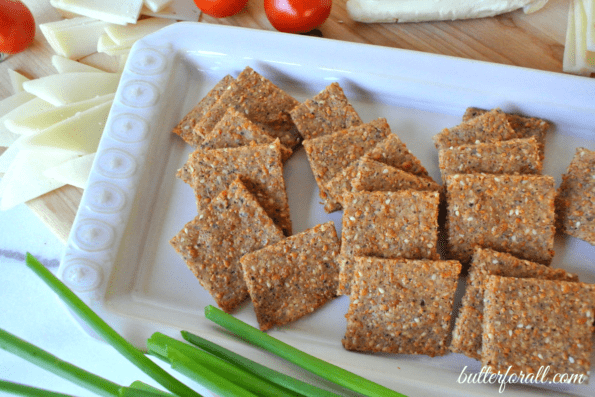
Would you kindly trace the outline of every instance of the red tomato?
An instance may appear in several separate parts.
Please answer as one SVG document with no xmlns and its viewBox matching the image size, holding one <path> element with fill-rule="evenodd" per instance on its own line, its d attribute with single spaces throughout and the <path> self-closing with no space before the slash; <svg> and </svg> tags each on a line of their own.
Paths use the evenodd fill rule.
<svg viewBox="0 0 595 397">
<path fill-rule="evenodd" d="M 264 0 L 265 12 L 269 21 L 270 21 L 274 28 L 282 32 L 295 33 L 300 33 L 307 32 L 315 28 L 324 22 L 330 14 L 332 4 L 332 0 Z"/>
<path fill-rule="evenodd" d="M 200 10 L 209 15 L 217 18 L 221 18 L 231 16 L 237 13 L 243 9 L 246 4 L 248 0 L 194 0 L 195 4 Z"/>
<path fill-rule="evenodd" d="M 24 4 L 17 0 L 0 0 L 0 53 L 15 54 L 22 51 L 28 47 L 34 39 L 35 33 L 35 22 L 33 16 L 29 10 Z"/>
</svg>

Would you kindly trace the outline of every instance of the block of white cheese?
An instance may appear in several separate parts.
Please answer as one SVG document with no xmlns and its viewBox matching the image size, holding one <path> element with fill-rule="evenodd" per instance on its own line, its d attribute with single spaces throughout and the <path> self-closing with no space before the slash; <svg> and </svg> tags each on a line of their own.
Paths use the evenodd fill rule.
<svg viewBox="0 0 595 397">
<path fill-rule="evenodd" d="M 87 72 L 91 72 L 95 73 L 100 72 L 105 72 L 102 70 L 94 67 L 59 55 L 53 55 L 51 60 L 52 64 L 59 73 Z"/>
<path fill-rule="evenodd" d="M 103 0 L 99 1 L 95 0 L 51 0 L 51 5 L 59 9 L 66 11 L 108 22 L 123 25 L 130 23 L 136 23 L 140 15 L 140 12 L 143 5 L 143 0 Z"/>
<path fill-rule="evenodd" d="M 71 19 L 67 19 L 45 23 L 39 25 L 41 31 L 56 54 L 72 59 L 79 59 L 96 52 L 97 42 L 100 36 L 105 32 L 105 28 L 111 24 L 107 22 L 87 17 L 76 17 Z"/>
<path fill-rule="evenodd" d="M 382 22 L 414 22 L 468 19 L 494 16 L 523 8 L 527 13 L 536 11 L 544 6 L 547 0 L 348 0 L 346 4 L 349 15 L 355 21 L 371 23 Z"/>
<path fill-rule="evenodd" d="M 95 157 L 95 153 L 75 157 L 53 167 L 47 169 L 43 172 L 45 177 L 51 178 L 66 184 L 81 188 L 85 188 L 92 166 Z"/>
<path fill-rule="evenodd" d="M 116 92 L 121 75 L 118 73 L 106 73 L 102 72 L 96 73 L 74 72 L 76 73 L 63 73 L 51 75 L 28 81 L 23 84 L 25 91 L 45 100 L 50 103 L 56 106 L 62 106 L 70 103 L 82 101 L 91 98 Z"/>
</svg>

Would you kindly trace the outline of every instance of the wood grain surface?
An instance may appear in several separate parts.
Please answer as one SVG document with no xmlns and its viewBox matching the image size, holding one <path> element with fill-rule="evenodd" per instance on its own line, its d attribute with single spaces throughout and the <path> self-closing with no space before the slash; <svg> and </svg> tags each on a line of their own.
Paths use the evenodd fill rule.
<svg viewBox="0 0 595 397">
<path fill-rule="evenodd" d="M 335 0 L 328 20 L 312 33 L 330 39 L 412 50 L 562 73 L 562 65 L 568 8 L 568 0 L 552 0 L 540 11 L 527 15 L 520 10 L 494 17 L 469 20 L 397 24 L 365 24 L 351 20 L 346 10 L 345 0 Z M 80 201 L 82 190 L 69 185 L 26 203 L 62 241 L 66 241 Z M 36 78 L 56 73 L 51 63 L 53 51 L 38 28 L 34 43 L 26 51 L 10 57 L 0 65 L 0 100 L 13 94 L 7 69 L 13 69 L 30 78 Z M 244 10 L 231 18 L 216 19 L 204 14 L 200 16 L 199 22 L 239 26 L 264 30 L 274 30 L 265 15 L 262 0 L 250 0 Z M 22 0 L 32 11 L 37 24 L 63 19 L 62 14 L 53 8 L 48 0 Z M 117 68 L 118 59 L 107 59 L 107 64 Z"/>
</svg>

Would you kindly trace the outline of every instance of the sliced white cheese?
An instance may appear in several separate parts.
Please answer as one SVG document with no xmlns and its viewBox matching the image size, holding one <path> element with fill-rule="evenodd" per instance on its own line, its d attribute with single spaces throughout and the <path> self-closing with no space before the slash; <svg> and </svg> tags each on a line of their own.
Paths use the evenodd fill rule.
<svg viewBox="0 0 595 397">
<path fill-rule="evenodd" d="M 585 8 L 582 0 L 573 0 L 575 32 L 575 73 L 589 76 L 591 73 L 595 73 L 595 52 L 588 51 L 586 43 L 587 39 L 586 35 L 587 31 L 587 17 Z"/>
<path fill-rule="evenodd" d="M 587 18 L 586 35 L 586 40 L 587 50 L 595 52 L 595 0 L 583 0 Z"/>
<path fill-rule="evenodd" d="M 0 202 L 0 210 L 7 210 L 17 205 L 28 201 L 63 186 L 63 182 L 44 176 L 43 172 L 47 169 L 55 166 L 77 156 L 77 153 L 66 150 L 42 148 L 44 149 L 24 149 L 19 151 L 16 156 L 9 169 L 2 179 L 2 196 Z"/>
<path fill-rule="evenodd" d="M 21 112 L 11 117 L 7 117 L 4 121 L 5 127 L 15 134 L 30 135 L 36 134 L 52 126 L 81 112 L 114 99 L 115 94 L 107 94 L 82 101 L 73 103 L 58 107 L 50 105 L 50 109 L 41 107 L 28 111 Z M 32 102 L 36 100 L 43 101 L 36 97 Z"/>
<path fill-rule="evenodd" d="M 534 12 L 543 7 L 547 1 L 541 0 L 402 0 L 398 1 L 390 0 L 348 0 L 346 4 L 349 15 L 355 21 L 371 23 L 380 22 L 414 22 L 447 20 L 468 19 L 494 16 L 523 8 L 529 12 Z"/>
<path fill-rule="evenodd" d="M 95 158 L 95 153 L 85 155 L 76 157 L 65 162 L 48 169 L 44 171 L 44 176 L 51 178 L 69 185 L 81 188 L 85 188 L 88 178 L 90 174 L 94 158 Z"/>
<path fill-rule="evenodd" d="M 98 39 L 104 32 L 106 27 L 111 25 L 107 22 L 87 17 L 76 17 L 71 19 L 67 19 L 45 23 L 39 25 L 41 31 L 56 54 L 72 59 L 79 59 L 96 52 L 96 47 Z"/>
<path fill-rule="evenodd" d="M 99 69 L 71 59 L 58 55 L 52 55 L 52 64 L 59 73 L 89 72 L 96 73 L 105 71 Z"/>
<path fill-rule="evenodd" d="M 48 128 L 37 134 L 29 136 L 22 142 L 21 147 L 26 148 L 42 147 L 66 149 L 82 154 L 94 153 L 96 151 L 104 129 L 111 106 L 112 101 L 109 101 L 78 113 Z"/>
<path fill-rule="evenodd" d="M 30 80 L 27 77 L 19 73 L 12 69 L 8 69 L 8 73 L 11 81 L 11 84 L 15 93 L 23 91 L 23 90 L 22 86 L 23 82 Z"/>
<path fill-rule="evenodd" d="M 167 6 L 172 3 L 172 0 L 144 0 L 143 4 L 153 12 L 158 12 L 160 11 Z"/>
<path fill-rule="evenodd" d="M 24 137 L 19 137 L 16 141 L 7 148 L 0 156 L 0 173 L 7 173 L 12 163 L 20 150 L 20 144 L 24 139 Z"/>
<path fill-rule="evenodd" d="M 119 46 L 132 46 L 132 44 L 141 38 L 175 22 L 174 20 L 163 18 L 148 18 L 139 21 L 135 24 L 123 26 L 119 25 L 112 25 L 105 28 L 105 31 L 112 41 Z"/>
<path fill-rule="evenodd" d="M 15 141 L 17 137 L 5 127 L 2 118 L 20 106 L 35 98 L 31 93 L 23 91 L 15 94 L 4 99 L 0 101 L 0 146 L 5 147 L 11 145 Z"/>
<path fill-rule="evenodd" d="M 104 33 L 98 41 L 97 46 L 97 51 L 101 53 L 105 53 L 109 55 L 116 56 L 122 55 L 127 53 L 131 50 L 131 45 L 121 46 L 114 42 L 107 33 Z"/>
<path fill-rule="evenodd" d="M 25 117 L 26 118 L 33 117 L 39 114 L 57 108 L 46 101 L 45 101 L 35 96 L 33 99 L 21 105 L 0 118 L 0 129 L 5 128 L 13 134 L 21 134 L 22 132 L 17 129 L 14 129 L 12 124 L 13 120 L 17 120 Z"/>
<path fill-rule="evenodd" d="M 201 12 L 193 1 L 179 0 L 173 0 L 172 2 L 160 10 L 156 12 L 145 6 L 141 10 L 141 15 L 187 21 L 192 21 L 196 22 L 200 16 Z"/>
<path fill-rule="evenodd" d="M 94 0 L 52 0 L 51 3 L 54 7 L 81 15 L 112 23 L 124 25 L 128 23 L 136 23 L 140 15 L 140 12 L 143 5 L 143 0 L 104 0 L 100 1 Z"/>
<path fill-rule="evenodd" d="M 96 52 L 96 53 L 90 55 L 79 60 L 80 62 L 85 64 L 102 70 L 108 72 L 116 73 L 117 72 L 122 72 L 122 69 L 119 69 L 119 61 L 117 56 L 110 56 L 104 53 L 100 53 Z"/>
<path fill-rule="evenodd" d="M 24 89 L 28 92 L 39 97 L 56 106 L 61 106 L 70 103 L 82 101 L 91 98 L 116 92 L 121 75 L 120 74 L 99 72 L 95 73 L 76 72 L 74 73 L 64 73 L 51 75 L 26 82 L 23 85 Z"/>
</svg>

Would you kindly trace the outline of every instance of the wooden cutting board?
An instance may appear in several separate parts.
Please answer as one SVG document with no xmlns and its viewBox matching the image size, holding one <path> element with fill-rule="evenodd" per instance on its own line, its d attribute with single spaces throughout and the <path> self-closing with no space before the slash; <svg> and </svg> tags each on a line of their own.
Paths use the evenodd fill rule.
<svg viewBox="0 0 595 397">
<path fill-rule="evenodd" d="M 330 18 L 314 33 L 326 38 L 406 49 L 531 68 L 561 73 L 568 11 L 568 0 L 550 0 L 546 7 L 537 13 L 526 15 L 521 10 L 491 18 L 459 21 L 400 24 L 365 24 L 352 21 L 347 13 L 344 0 L 334 0 Z M 27 203 L 34 213 L 63 241 L 67 240 L 82 194 L 82 189 L 66 186 Z M 0 99 L 7 97 L 13 93 L 7 71 L 10 67 L 33 79 L 57 72 L 51 65 L 52 50 L 38 28 L 35 41 L 29 49 L 22 53 L 11 57 L 0 65 Z M 249 0 L 247 7 L 236 16 L 218 19 L 203 15 L 199 18 L 203 22 L 239 26 L 267 30 L 274 30 L 266 18 L 261 0 Z M 62 15 L 50 6 L 49 0 L 23 0 L 31 10 L 38 24 L 61 19 Z"/>
</svg>

